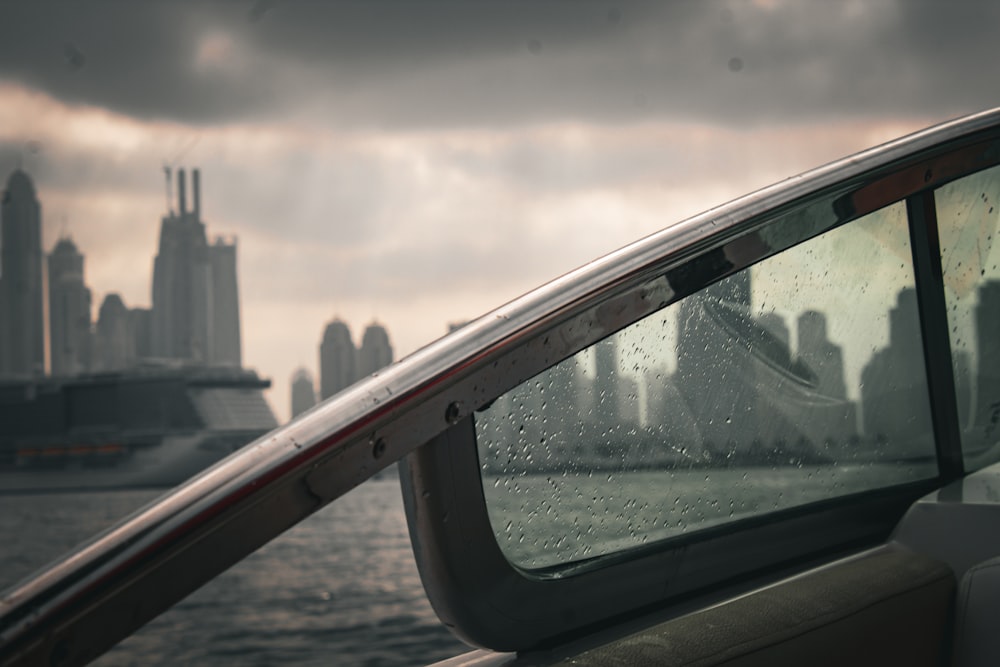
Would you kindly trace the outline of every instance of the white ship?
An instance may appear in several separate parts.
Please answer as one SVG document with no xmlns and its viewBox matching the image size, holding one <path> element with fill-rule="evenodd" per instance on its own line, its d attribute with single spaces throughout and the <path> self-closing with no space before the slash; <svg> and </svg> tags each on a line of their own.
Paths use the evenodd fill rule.
<svg viewBox="0 0 1000 667">
<path fill-rule="evenodd" d="M 112 373 L 0 383 L 0 487 L 0 492 L 41 492 L 96 489 L 169 487 L 176 485 L 278 425 L 261 391 L 271 384 L 251 371 L 232 368 L 150 367 Z"/>
</svg>

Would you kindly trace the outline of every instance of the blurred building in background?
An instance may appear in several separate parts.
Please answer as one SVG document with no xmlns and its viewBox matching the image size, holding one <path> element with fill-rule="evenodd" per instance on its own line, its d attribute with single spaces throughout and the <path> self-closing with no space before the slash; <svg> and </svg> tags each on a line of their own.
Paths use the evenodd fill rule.
<svg viewBox="0 0 1000 667">
<path fill-rule="evenodd" d="M 94 352 L 94 371 L 121 371 L 132 367 L 136 361 L 135 338 L 132 328 L 132 317 L 119 294 L 111 293 L 106 296 L 101 305 L 96 328 Z"/>
<path fill-rule="evenodd" d="M 324 400 L 355 382 L 359 377 L 357 367 L 357 351 L 353 343 L 348 325 L 341 320 L 336 318 L 326 326 L 320 346 L 320 399 Z"/>
<path fill-rule="evenodd" d="M 50 367 L 52 376 L 72 376 L 91 370 L 92 335 L 91 294 L 84 281 L 84 258 L 70 238 L 61 238 L 48 256 Z"/>
<path fill-rule="evenodd" d="M 9 176 L 0 205 L 0 376 L 15 377 L 28 377 L 44 375 L 45 370 L 45 338 L 44 325 L 43 264 L 41 218 L 41 206 L 30 178 L 23 170 L 17 169 Z"/>
<path fill-rule="evenodd" d="M 365 377 L 393 363 L 393 352 L 386 329 L 376 322 L 372 322 L 366 329 L 363 335 L 361 346 L 359 350 L 359 377 Z"/>
<path fill-rule="evenodd" d="M 316 395 L 314 381 L 312 376 L 307 369 L 301 367 L 293 373 L 291 384 L 291 417 L 293 418 L 315 406 L 316 402 Z"/>
<path fill-rule="evenodd" d="M 200 171 L 193 169 L 192 180 L 193 206 L 188 210 L 185 169 L 178 172 L 178 211 L 171 210 L 162 218 L 157 257 L 154 261 L 152 295 L 151 350 L 154 357 L 211 365 L 241 366 L 241 350 L 235 240 L 218 237 L 212 246 L 207 243 L 206 227 L 201 217 Z M 170 189 L 170 173 L 168 169 L 168 193 Z"/>
<path fill-rule="evenodd" d="M 354 345 L 348 325 L 338 317 L 326 325 L 320 347 L 320 399 L 324 400 L 357 381 L 393 363 L 393 351 L 387 330 L 375 321 L 367 327 L 363 335 L 360 349 Z"/>
</svg>

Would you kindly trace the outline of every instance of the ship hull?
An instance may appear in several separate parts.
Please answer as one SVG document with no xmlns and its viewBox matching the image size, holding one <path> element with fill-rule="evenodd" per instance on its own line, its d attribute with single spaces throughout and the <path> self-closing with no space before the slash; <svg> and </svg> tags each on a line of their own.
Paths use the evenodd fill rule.
<svg viewBox="0 0 1000 667">
<path fill-rule="evenodd" d="M 244 369 L 182 368 L 141 369 L 111 374 L 0 384 L 0 421 L 7 429 L 0 433 L 0 493 L 17 493 L 172 487 L 186 480 L 278 425 L 261 391 L 270 384 Z"/>
<path fill-rule="evenodd" d="M 14 469 L 0 470 L 0 493 L 40 493 L 99 490 L 151 488 L 167 488 L 177 485 L 224 458 L 232 450 L 210 445 L 210 439 L 203 434 L 196 435 L 164 437 L 161 444 L 136 449 L 125 459 L 115 464 L 97 465 L 77 461 L 64 464 L 58 467 L 22 467 Z"/>
</svg>

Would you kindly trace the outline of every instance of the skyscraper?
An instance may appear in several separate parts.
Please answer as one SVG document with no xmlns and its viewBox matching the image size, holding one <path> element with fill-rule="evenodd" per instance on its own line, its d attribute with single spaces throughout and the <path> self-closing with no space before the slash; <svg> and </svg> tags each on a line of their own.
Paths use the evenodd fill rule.
<svg viewBox="0 0 1000 667">
<path fill-rule="evenodd" d="M 42 375 L 45 369 L 44 331 L 42 279 L 41 210 L 32 181 L 24 171 L 17 169 L 10 176 L 0 204 L 0 305 L 3 309 L 0 313 L 0 375 L 17 376 Z"/>
<path fill-rule="evenodd" d="M 843 353 L 841 347 L 831 342 L 828 337 L 826 316 L 821 312 L 810 310 L 802 313 L 797 320 L 798 356 L 817 377 L 817 389 L 821 395 L 831 398 L 846 399 L 847 394 L 844 373 Z"/>
<path fill-rule="evenodd" d="M 135 307 L 130 309 L 129 316 L 131 329 L 133 336 L 136 362 L 154 357 L 152 351 L 152 311 L 148 308 Z"/>
<path fill-rule="evenodd" d="M 762 313 L 757 317 L 757 321 L 762 328 L 771 334 L 776 341 L 786 350 L 790 350 L 790 333 L 787 325 L 783 317 L 779 313 L 773 312 Z"/>
<path fill-rule="evenodd" d="M 135 341 L 132 329 L 130 312 L 119 295 L 111 292 L 105 298 L 100 307 L 95 336 L 95 370 L 106 371 L 125 370 L 135 363 Z"/>
<path fill-rule="evenodd" d="M 352 384 L 358 379 L 357 362 L 357 351 L 352 341 L 348 325 L 339 319 L 335 319 L 326 326 L 320 348 L 320 382 L 321 386 L 320 399 L 324 400 L 346 387 Z"/>
<path fill-rule="evenodd" d="M 861 380 L 861 397 L 864 434 L 904 447 L 931 433 L 930 413 L 916 293 L 915 288 L 907 287 L 898 292 L 896 305 L 889 311 L 889 342 L 887 346 L 877 350 L 862 369 Z"/>
<path fill-rule="evenodd" d="M 594 380 L 591 386 L 591 398 L 590 403 L 592 410 L 587 411 L 590 416 L 605 424 L 630 423 L 639 423 L 638 404 L 634 397 L 636 390 L 634 382 L 622 375 L 618 360 L 618 337 L 612 336 L 601 341 L 593 346 L 594 356 Z"/>
<path fill-rule="evenodd" d="M 91 326 L 91 293 L 84 283 L 84 258 L 70 238 L 63 238 L 58 241 L 48 258 L 49 324 L 50 355 L 51 373 L 56 376 L 72 376 L 90 369 L 92 341 Z"/>
<path fill-rule="evenodd" d="M 753 379 L 755 371 L 748 345 L 760 341 L 747 339 L 762 331 L 755 327 L 751 309 L 752 281 L 750 272 L 745 270 L 729 277 L 681 301 L 678 309 L 677 368 L 672 383 L 687 404 L 681 410 L 690 414 L 700 433 L 701 444 L 709 451 L 720 452 L 736 447 L 745 448 L 750 444 L 743 440 L 757 428 L 761 402 Z M 668 412 L 678 408 L 667 405 Z M 666 396 L 673 397 L 673 392 L 665 392 Z"/>
<path fill-rule="evenodd" d="M 218 239 L 211 247 L 207 241 L 205 225 L 201 218 L 200 175 L 197 169 L 193 172 L 193 209 L 187 209 L 185 170 L 178 171 L 178 211 L 171 210 L 162 218 L 158 252 L 154 262 L 152 298 L 152 354 L 157 357 L 186 360 L 195 363 L 241 365 L 241 352 L 235 240 Z"/>
<path fill-rule="evenodd" d="M 291 385 L 291 415 L 293 418 L 311 408 L 316 404 L 316 396 L 313 378 L 306 368 L 298 368 L 293 375 Z"/>
<path fill-rule="evenodd" d="M 211 346 L 210 362 L 217 365 L 241 366 L 241 341 L 237 270 L 236 238 L 217 237 L 212 245 L 207 248 L 211 272 Z"/>
<path fill-rule="evenodd" d="M 152 299 L 152 348 L 154 356 L 203 362 L 208 360 L 209 274 L 205 225 L 200 221 L 200 210 L 187 211 L 185 171 L 181 169 L 178 173 L 178 212 L 171 211 L 162 219 L 158 250 L 154 263 Z M 196 203 L 200 197 L 195 194 Z"/>
<path fill-rule="evenodd" d="M 366 329 L 363 335 L 362 342 L 359 352 L 359 377 L 365 377 L 393 363 L 393 352 L 387 332 L 384 327 L 373 321 Z"/>
<path fill-rule="evenodd" d="M 799 315 L 797 322 L 797 361 L 802 375 L 814 378 L 815 384 L 809 391 L 811 399 L 809 406 L 813 445 L 824 443 L 846 444 L 851 437 L 858 435 L 857 405 L 848 399 L 844 370 L 843 349 L 829 339 L 826 314 L 818 311 L 808 310 Z"/>
</svg>

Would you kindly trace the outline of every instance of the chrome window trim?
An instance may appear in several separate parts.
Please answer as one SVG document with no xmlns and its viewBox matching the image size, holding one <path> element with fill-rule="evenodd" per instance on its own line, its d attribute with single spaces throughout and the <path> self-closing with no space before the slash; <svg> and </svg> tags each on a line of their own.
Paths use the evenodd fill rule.
<svg viewBox="0 0 1000 667">
<path fill-rule="evenodd" d="M 292 422 L 261 438 L 6 593 L 0 601 L 0 657 L 75 663 L 91 659 L 269 540 L 469 415 L 472 411 L 545 368 L 684 295 L 788 247 L 748 247 L 747 240 L 785 211 L 807 197 L 835 195 L 840 203 L 836 221 L 823 228 L 807 230 L 796 243 L 889 203 L 1000 162 L 1000 109 L 941 124 L 764 189 L 670 227 L 593 262 L 515 300 L 343 392 Z M 678 286 L 663 278 L 667 272 L 709 252 L 732 250 L 740 259 L 722 275 L 704 274 Z"/>
</svg>

